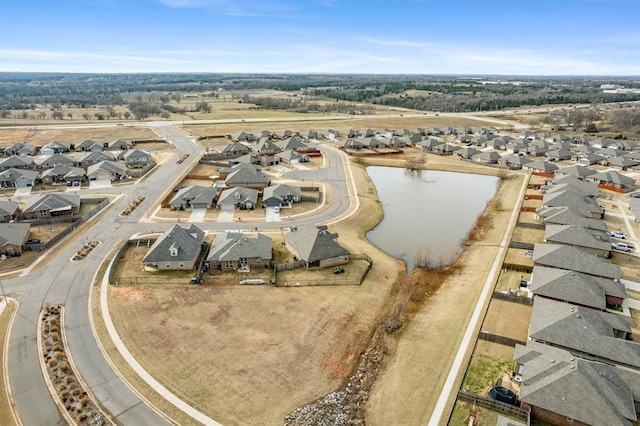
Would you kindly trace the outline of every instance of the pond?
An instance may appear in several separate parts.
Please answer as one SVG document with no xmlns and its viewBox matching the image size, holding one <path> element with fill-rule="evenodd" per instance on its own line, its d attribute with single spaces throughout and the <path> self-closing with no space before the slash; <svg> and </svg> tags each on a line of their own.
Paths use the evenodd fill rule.
<svg viewBox="0 0 640 426">
<path fill-rule="evenodd" d="M 384 218 L 375 229 L 367 233 L 367 239 L 386 252 L 405 261 L 410 273 L 418 260 L 431 266 L 447 265 L 455 262 L 464 249 L 463 243 L 471 228 L 496 192 L 499 180 L 497 177 L 451 172 L 429 171 L 410 172 L 402 168 L 372 166 L 367 168 L 368 173 L 376 187 L 384 212 Z"/>
</svg>

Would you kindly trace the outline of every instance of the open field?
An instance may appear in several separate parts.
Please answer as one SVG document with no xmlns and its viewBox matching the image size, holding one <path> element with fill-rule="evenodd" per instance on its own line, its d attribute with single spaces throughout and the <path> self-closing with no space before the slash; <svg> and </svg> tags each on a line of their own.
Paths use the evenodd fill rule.
<svg viewBox="0 0 640 426">
<path fill-rule="evenodd" d="M 301 131 L 312 129 L 318 131 L 325 131 L 329 129 L 334 129 L 345 133 L 350 129 L 358 129 L 363 130 L 368 128 L 377 129 L 398 129 L 422 127 L 427 128 L 449 126 L 453 127 L 470 126 L 495 126 L 482 120 L 464 117 L 457 118 L 424 116 L 414 117 L 385 116 L 343 117 L 327 116 L 326 120 L 293 121 L 279 122 L 281 121 L 248 122 L 224 124 L 197 124 L 185 123 L 181 129 L 195 136 L 229 135 L 241 131 L 252 133 L 267 130 L 279 132 L 284 130 Z"/>
<path fill-rule="evenodd" d="M 154 139 L 159 136 L 149 128 L 137 126 L 135 127 L 124 126 L 122 127 L 98 128 L 84 128 L 80 127 L 71 129 L 45 129 L 31 130 L 4 128 L 0 128 L 0 147 L 7 147 L 15 143 L 25 141 L 36 146 L 40 146 L 49 142 L 54 141 L 78 143 L 86 139 L 90 139 L 99 142 L 108 142 L 118 139 L 126 139 L 130 140 L 141 139 Z M 142 145 L 140 149 L 152 149 Z"/>
</svg>

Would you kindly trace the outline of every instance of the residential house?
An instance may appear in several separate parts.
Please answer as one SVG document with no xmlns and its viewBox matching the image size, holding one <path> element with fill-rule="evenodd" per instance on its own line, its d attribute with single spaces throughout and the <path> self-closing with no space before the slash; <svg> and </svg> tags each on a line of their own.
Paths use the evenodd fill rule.
<svg viewBox="0 0 640 426">
<path fill-rule="evenodd" d="M 640 344 L 629 341 L 631 337 L 631 319 L 625 316 L 560 302 L 542 297 L 535 297 L 529 330 L 529 338 L 536 342 L 565 349 L 579 357 L 607 363 L 613 362 L 625 367 L 640 369 Z"/>
<path fill-rule="evenodd" d="M 635 424 L 638 418 L 637 412 L 639 404 L 640 375 L 634 371 L 577 356 L 574 352 L 532 341 L 528 341 L 526 346 L 516 344 L 514 355 L 516 370 L 520 379 L 519 396 L 522 408 L 531 412 L 531 416 L 555 425 L 595 425 L 628 426 Z"/>
<path fill-rule="evenodd" d="M 611 279 L 619 279 L 621 274 L 621 270 L 620 266 L 613 264 L 608 260 L 585 252 L 577 247 L 559 244 L 534 244 L 533 259 L 534 267 L 541 266 L 553 267 L 563 269 L 567 269 L 599 277 Z"/>
<path fill-rule="evenodd" d="M 595 230 L 574 225 L 546 224 L 545 231 L 544 242 L 555 244 L 561 244 L 570 245 L 581 249 L 585 252 L 607 259 L 611 257 L 612 253 L 612 249 L 610 237 L 608 233 L 604 231 Z"/>
<path fill-rule="evenodd" d="M 534 161 L 526 157 L 518 155 L 508 156 L 502 157 L 498 160 L 498 164 L 506 166 L 510 169 L 521 169 L 527 164 Z"/>
<path fill-rule="evenodd" d="M 74 160 L 66 155 L 58 153 L 54 153 L 42 159 L 39 165 L 39 169 L 48 169 L 56 167 L 70 167 L 74 165 Z"/>
<path fill-rule="evenodd" d="M 552 163 L 547 161 L 537 160 L 538 161 L 533 161 L 522 166 L 523 170 L 529 170 L 535 172 L 549 174 L 555 173 L 559 168 L 558 166 Z"/>
<path fill-rule="evenodd" d="M 298 164 L 302 162 L 308 162 L 310 159 L 308 155 L 302 154 L 297 151 L 291 150 L 287 150 L 273 155 L 280 161 L 284 163 L 291 164 Z"/>
<path fill-rule="evenodd" d="M 101 152 L 99 151 L 93 151 L 88 154 L 80 160 L 77 164 L 82 167 L 86 168 L 91 165 L 99 163 L 103 161 L 115 161 L 115 156 L 113 153 L 106 151 Z"/>
<path fill-rule="evenodd" d="M 128 168 L 143 168 L 153 163 L 151 153 L 145 150 L 135 149 L 129 149 L 131 150 L 123 151 L 117 155 L 117 159 L 125 161 Z"/>
<path fill-rule="evenodd" d="M 483 152 L 479 150 L 471 147 L 463 147 L 453 152 L 454 157 L 458 157 L 462 159 L 470 160 L 474 155 L 482 153 Z"/>
<path fill-rule="evenodd" d="M 364 145 L 360 139 L 353 138 L 349 138 L 345 140 L 336 140 L 335 143 L 346 150 L 353 150 L 357 151 L 363 149 Z"/>
<path fill-rule="evenodd" d="M 550 194 L 567 190 L 575 192 L 585 197 L 594 198 L 599 197 L 600 190 L 596 183 L 580 180 L 572 176 L 563 176 L 565 177 L 556 178 L 551 181 L 551 184 L 544 187 L 547 194 Z"/>
<path fill-rule="evenodd" d="M 188 186 L 177 191 L 174 196 L 169 202 L 170 208 L 173 210 L 209 209 L 214 205 L 218 190 L 217 188 L 200 186 Z"/>
<path fill-rule="evenodd" d="M 25 206 L 22 212 L 22 216 L 26 219 L 37 219 L 59 217 L 65 216 L 69 217 L 78 213 L 80 208 L 81 201 L 80 196 L 74 193 L 50 193 L 42 195 L 30 200 Z"/>
<path fill-rule="evenodd" d="M 233 142 L 235 143 L 228 144 L 224 146 L 219 148 L 219 153 L 224 155 L 225 158 L 237 158 L 249 154 L 249 148 L 244 144 L 237 142 Z"/>
<path fill-rule="evenodd" d="M 635 190 L 635 179 L 621 174 L 614 170 L 599 172 L 589 176 L 588 179 L 601 185 L 612 187 L 619 189 L 625 192 L 629 192 Z"/>
<path fill-rule="evenodd" d="M 303 261 L 306 268 L 334 266 L 348 263 L 349 259 L 349 252 L 337 242 L 338 235 L 329 233 L 327 226 L 307 226 L 298 228 L 298 230 L 289 232 L 285 237 L 285 244 L 289 251 L 293 254 L 294 258 Z"/>
<path fill-rule="evenodd" d="M 104 150 L 104 144 L 102 143 L 87 139 L 81 142 L 75 146 L 75 151 L 80 152 L 99 152 Z"/>
<path fill-rule="evenodd" d="M 250 165 L 240 164 L 231 168 L 233 170 L 225 177 L 224 182 L 228 188 L 241 187 L 252 188 L 261 190 L 270 184 L 270 178 L 261 171 L 256 169 Z M 249 166 L 247 167 L 240 167 L 242 166 Z"/>
<path fill-rule="evenodd" d="M 91 165 L 87 168 L 87 177 L 93 181 L 103 181 L 110 180 L 108 181 L 120 180 L 126 177 L 126 165 L 112 161 L 101 161 L 101 162 Z"/>
<path fill-rule="evenodd" d="M 133 142 L 129 140 L 120 139 L 116 139 L 116 140 L 111 141 L 106 144 L 106 148 L 110 150 L 120 150 L 122 151 L 130 149 L 133 145 Z"/>
<path fill-rule="evenodd" d="M 496 164 L 501 158 L 500 154 L 494 151 L 487 152 L 483 152 L 476 154 L 472 156 L 473 161 L 484 164 Z"/>
<path fill-rule="evenodd" d="M 30 223 L 2 223 L 0 226 L 0 253 L 6 256 L 19 256 L 23 253 L 24 247 L 29 236 L 30 228 Z"/>
<path fill-rule="evenodd" d="M 276 144 L 280 149 L 281 151 L 292 150 L 296 151 L 309 149 L 307 146 L 299 136 L 294 136 L 289 138 L 276 142 Z"/>
<path fill-rule="evenodd" d="M 567 149 L 563 148 L 559 148 L 559 149 L 550 150 L 545 153 L 546 157 L 549 158 L 554 158 L 561 161 L 571 159 L 573 153 Z"/>
<path fill-rule="evenodd" d="M 366 137 L 361 140 L 362 145 L 366 148 L 371 149 L 377 149 L 384 148 L 386 147 L 386 143 L 381 139 L 376 137 Z"/>
<path fill-rule="evenodd" d="M 569 270 L 539 266 L 535 266 L 531 279 L 531 290 L 536 297 L 544 297 L 563 302 L 599 310 L 614 309 L 622 305 L 624 301 L 628 296 L 625 285 L 618 281 L 611 279 L 602 278 Z"/>
<path fill-rule="evenodd" d="M 433 138 L 429 138 L 421 141 L 416 144 L 416 146 L 420 148 L 424 152 L 429 152 L 433 151 L 434 147 L 441 145 L 442 145 L 442 141 Z"/>
<path fill-rule="evenodd" d="M 440 143 L 439 145 L 434 146 L 431 150 L 434 154 L 446 156 L 444 155 L 453 155 L 453 152 L 460 148 L 457 145 L 447 144 Z"/>
<path fill-rule="evenodd" d="M 635 159 L 629 158 L 622 156 L 611 158 L 607 161 L 611 167 L 618 170 L 625 171 L 629 170 L 639 165 L 640 165 L 640 161 Z"/>
<path fill-rule="evenodd" d="M 587 166 L 601 163 L 605 161 L 605 157 L 595 152 L 580 154 L 577 158 L 577 163 L 583 166 Z"/>
<path fill-rule="evenodd" d="M 40 154 L 46 156 L 54 154 L 59 154 L 71 151 L 70 150 L 70 144 L 57 141 L 53 141 L 43 145 L 40 149 Z"/>
<path fill-rule="evenodd" d="M 23 187 L 30 187 L 34 185 L 36 180 L 39 176 L 39 172 L 34 170 L 25 170 L 12 168 L 7 170 L 0 172 L 0 188 Z"/>
<path fill-rule="evenodd" d="M 0 161 L 0 170 L 17 169 L 33 169 L 35 165 L 33 157 L 20 156 L 16 155 L 11 155 L 13 156 L 7 158 Z"/>
<path fill-rule="evenodd" d="M 234 188 L 226 189 L 221 192 L 218 198 L 217 207 L 223 210 L 232 210 L 236 209 L 245 210 L 250 210 L 254 209 L 257 203 L 259 192 L 255 189 L 243 187 L 236 187 Z"/>
<path fill-rule="evenodd" d="M 290 185 L 281 184 L 267 187 L 263 190 L 262 207 L 280 207 L 285 204 L 292 205 L 290 204 L 300 202 L 302 198 L 301 188 Z"/>
<path fill-rule="evenodd" d="M 587 167 L 577 164 L 579 165 L 574 165 L 560 168 L 556 172 L 556 176 L 574 176 L 574 177 L 582 180 L 591 175 L 596 173 L 596 171 Z"/>
<path fill-rule="evenodd" d="M 5 223 L 10 222 L 16 219 L 18 212 L 19 203 L 15 201 L 7 200 L 0 200 L 0 222 Z"/>
<path fill-rule="evenodd" d="M 254 150 L 256 152 L 265 155 L 272 155 L 283 150 L 277 145 L 269 138 L 261 138 L 259 142 L 255 145 Z"/>
<path fill-rule="evenodd" d="M 232 134 L 232 138 L 234 141 L 241 142 L 253 142 L 255 139 L 254 135 L 243 131 L 241 131 L 236 133 Z"/>
<path fill-rule="evenodd" d="M 259 266 L 270 267 L 272 260 L 272 239 L 264 234 L 256 233 L 245 233 L 228 231 L 215 236 L 207 260 L 210 264 L 210 268 L 215 268 L 220 270 L 227 269 L 234 269 Z"/>
<path fill-rule="evenodd" d="M 22 156 L 29 156 L 33 155 L 37 152 L 37 148 L 33 145 L 21 142 L 12 145 L 2 150 L 3 154 L 9 156 L 13 155 Z"/>
<path fill-rule="evenodd" d="M 143 265 L 161 270 L 191 270 L 196 267 L 197 261 L 203 247 L 205 234 L 201 229 L 192 224 L 189 228 L 183 228 L 177 224 L 163 234 L 155 241 L 142 261 Z"/>
<path fill-rule="evenodd" d="M 64 184 L 79 186 L 84 176 L 85 172 L 83 168 L 63 166 L 60 166 L 45 170 L 41 174 L 40 178 L 43 185 L 51 185 L 57 183 L 66 183 Z"/>
<path fill-rule="evenodd" d="M 585 217 L 590 217 L 596 219 L 600 219 L 604 218 L 604 210 L 595 199 L 587 197 L 579 193 L 572 190 L 564 190 L 545 194 L 542 201 L 542 207 L 569 207 L 573 210 L 579 212 Z"/>
<path fill-rule="evenodd" d="M 580 212 L 565 206 L 559 207 L 549 207 L 540 209 L 536 211 L 536 219 L 548 224 L 573 225 L 580 226 L 585 228 L 597 230 L 606 232 L 608 228 L 606 222 L 596 219 L 586 217 Z"/>
</svg>

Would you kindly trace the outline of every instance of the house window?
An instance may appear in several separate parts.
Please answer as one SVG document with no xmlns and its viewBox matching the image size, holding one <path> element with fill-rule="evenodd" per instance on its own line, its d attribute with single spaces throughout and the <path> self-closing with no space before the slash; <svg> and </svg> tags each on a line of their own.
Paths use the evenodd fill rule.
<svg viewBox="0 0 640 426">
<path fill-rule="evenodd" d="M 344 256 L 339 256 L 338 259 L 340 261 L 344 261 L 345 260 Z"/>
<path fill-rule="evenodd" d="M 170 250 L 170 254 L 173 258 L 174 257 L 178 255 L 178 249 L 174 247 L 171 247 Z"/>
<path fill-rule="evenodd" d="M 165 266 L 165 268 L 170 268 L 171 266 L 171 264 L 170 263 L 166 263 Z"/>
<path fill-rule="evenodd" d="M 233 266 L 233 261 L 227 261 L 226 263 L 226 267 L 228 268 L 232 268 L 234 265 Z"/>
<path fill-rule="evenodd" d="M 39 212 L 41 217 L 46 217 L 48 212 L 47 210 L 42 210 Z"/>
<path fill-rule="evenodd" d="M 326 263 L 332 263 L 333 259 L 334 258 L 328 258 L 327 260 L 326 258 Z"/>
<path fill-rule="evenodd" d="M 185 265 L 182 261 L 179 266 L 180 266 L 182 269 Z"/>
</svg>

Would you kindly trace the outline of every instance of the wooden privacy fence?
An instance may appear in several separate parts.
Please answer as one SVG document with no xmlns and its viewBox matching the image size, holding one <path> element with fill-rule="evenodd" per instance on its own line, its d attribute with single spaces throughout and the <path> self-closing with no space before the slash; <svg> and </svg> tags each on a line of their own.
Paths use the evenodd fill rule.
<svg viewBox="0 0 640 426">
<path fill-rule="evenodd" d="M 525 272 L 530 273 L 533 271 L 533 266 L 527 265 L 518 264 L 510 263 L 503 263 L 503 268 L 501 269 L 513 270 L 521 272 Z"/>
<path fill-rule="evenodd" d="M 457 398 L 459 401 L 468 402 L 476 405 L 482 407 L 521 419 L 528 425 L 530 424 L 530 410 L 526 410 L 521 408 L 484 397 L 466 392 L 459 389 Z"/>
<path fill-rule="evenodd" d="M 516 294 L 511 294 L 500 292 L 493 292 L 492 298 L 498 299 L 521 304 L 533 306 L 533 297 L 520 296 Z"/>
<path fill-rule="evenodd" d="M 479 332 L 478 339 L 513 347 L 517 344 L 525 345 L 526 342 L 508 337 L 494 334 L 483 331 Z"/>
</svg>

